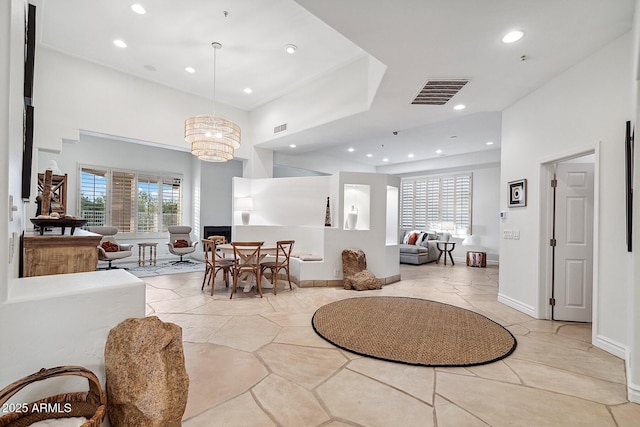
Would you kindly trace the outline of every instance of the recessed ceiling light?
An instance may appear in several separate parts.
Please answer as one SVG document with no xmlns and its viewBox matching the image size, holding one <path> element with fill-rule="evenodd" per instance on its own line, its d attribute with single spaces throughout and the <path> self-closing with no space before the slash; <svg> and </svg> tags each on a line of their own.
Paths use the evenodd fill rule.
<svg viewBox="0 0 640 427">
<path fill-rule="evenodd" d="M 353 152 L 356 150 L 353 148 L 348 148 L 347 152 L 348 151 L 349 152 Z"/>
<path fill-rule="evenodd" d="M 385 162 L 389 162 L 389 159 L 387 158 L 383 158 L 383 160 L 381 161 Z"/>
<path fill-rule="evenodd" d="M 486 142 L 486 145 L 492 145 L 495 143 L 491 141 L 488 142 Z"/>
<path fill-rule="evenodd" d="M 515 30 L 505 34 L 502 38 L 502 42 L 505 43 L 510 44 L 508 43 L 513 43 L 519 40 L 524 36 L 524 32 L 523 32 L 519 30 Z"/>
<path fill-rule="evenodd" d="M 296 144 L 290 144 L 289 147 L 292 148 L 296 148 L 297 147 Z"/>
<path fill-rule="evenodd" d="M 414 154 L 409 154 L 408 157 L 410 158 L 414 158 Z"/>
<path fill-rule="evenodd" d="M 243 89 L 244 93 L 248 94 L 252 93 L 252 89 L 247 87 L 246 89 L 245 87 L 244 91 Z"/>
<path fill-rule="evenodd" d="M 297 48 L 297 46 L 292 44 L 288 44 L 286 45 L 285 46 L 285 51 L 290 54 L 294 54 L 296 52 Z"/>
<path fill-rule="evenodd" d="M 118 47 L 122 48 L 126 48 L 127 46 L 127 45 L 124 41 L 120 39 L 117 39 L 113 41 L 113 44 Z"/>
<path fill-rule="evenodd" d="M 133 4 L 132 6 L 131 4 L 131 9 L 136 13 L 142 15 L 146 13 L 146 11 L 142 5 L 138 4 Z"/>
<path fill-rule="evenodd" d="M 186 67 L 185 70 L 186 72 L 191 73 L 195 73 L 195 69 L 191 67 Z"/>
<path fill-rule="evenodd" d="M 374 156 L 370 153 L 369 153 L 365 155 L 367 156 L 365 157 L 369 157 L 369 158 Z"/>
<path fill-rule="evenodd" d="M 444 151 L 440 149 L 439 149 L 435 151 L 437 154 L 440 154 Z"/>
<path fill-rule="evenodd" d="M 466 105 L 462 104 L 458 104 L 453 107 L 454 110 L 462 110 L 466 108 Z"/>
</svg>

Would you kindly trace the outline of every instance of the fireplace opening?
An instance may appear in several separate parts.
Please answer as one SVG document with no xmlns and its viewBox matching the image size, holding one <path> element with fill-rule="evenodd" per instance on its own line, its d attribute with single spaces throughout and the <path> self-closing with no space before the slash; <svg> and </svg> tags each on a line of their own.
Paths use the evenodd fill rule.
<svg viewBox="0 0 640 427">
<path fill-rule="evenodd" d="M 231 242 L 231 232 L 232 226 L 204 226 L 204 230 L 203 235 L 205 239 L 209 238 L 210 236 L 217 235 L 223 236 L 226 238 L 227 242 Z"/>
</svg>

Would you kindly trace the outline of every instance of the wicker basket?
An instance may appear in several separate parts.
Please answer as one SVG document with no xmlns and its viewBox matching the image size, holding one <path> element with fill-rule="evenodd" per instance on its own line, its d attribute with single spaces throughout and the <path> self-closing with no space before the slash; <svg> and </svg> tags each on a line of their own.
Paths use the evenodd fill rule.
<svg viewBox="0 0 640 427">
<path fill-rule="evenodd" d="M 17 427 L 28 426 L 37 421 L 61 418 L 84 417 L 88 420 L 81 427 L 99 427 L 106 412 L 106 397 L 95 374 L 85 368 L 78 366 L 62 366 L 54 368 L 42 369 L 38 372 L 23 378 L 9 385 L 0 391 L 0 407 L 4 408 L 9 398 L 28 385 L 35 382 L 54 377 L 67 376 L 80 376 L 88 379 L 89 391 L 66 393 L 48 397 L 21 406 L 18 412 L 10 412 L 0 417 L 0 427 Z"/>
</svg>

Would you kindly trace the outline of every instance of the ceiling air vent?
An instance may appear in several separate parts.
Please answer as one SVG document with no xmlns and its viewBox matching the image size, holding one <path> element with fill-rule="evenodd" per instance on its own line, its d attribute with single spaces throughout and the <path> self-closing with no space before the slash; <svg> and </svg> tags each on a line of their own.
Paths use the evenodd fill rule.
<svg viewBox="0 0 640 427">
<path fill-rule="evenodd" d="M 412 102 L 412 104 L 425 105 L 444 105 L 454 96 L 467 84 L 469 80 L 452 80 L 432 80 L 427 82 Z"/>
<path fill-rule="evenodd" d="M 287 130 L 287 125 L 286 123 L 275 127 L 274 128 L 274 134 L 277 134 L 283 132 Z"/>
</svg>

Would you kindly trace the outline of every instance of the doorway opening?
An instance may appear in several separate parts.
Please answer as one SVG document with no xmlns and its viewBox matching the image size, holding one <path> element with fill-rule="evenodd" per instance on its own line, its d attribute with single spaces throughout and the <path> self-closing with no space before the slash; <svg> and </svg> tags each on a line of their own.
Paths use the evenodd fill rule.
<svg viewBox="0 0 640 427">
<path fill-rule="evenodd" d="M 597 275 L 594 268 L 596 227 L 597 209 L 597 186 L 596 182 L 597 158 L 594 149 L 550 161 L 542 164 L 541 183 L 541 231 L 540 252 L 541 268 L 538 310 L 546 319 L 585 322 L 591 322 L 593 318 L 594 304 L 593 298 Z"/>
</svg>

